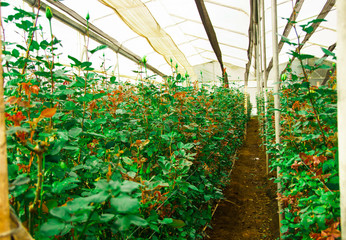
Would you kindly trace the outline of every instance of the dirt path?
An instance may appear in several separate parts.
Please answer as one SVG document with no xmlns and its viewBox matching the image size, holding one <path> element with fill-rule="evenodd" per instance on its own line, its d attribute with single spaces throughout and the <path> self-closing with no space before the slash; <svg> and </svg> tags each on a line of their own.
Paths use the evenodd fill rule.
<svg viewBox="0 0 346 240">
<path fill-rule="evenodd" d="M 225 191 L 225 199 L 220 202 L 212 220 L 212 229 L 207 230 L 207 237 L 204 239 L 221 240 L 258 240 L 262 239 L 271 240 L 275 240 L 279 235 L 278 226 L 277 207 L 275 185 L 272 181 L 267 180 L 265 166 L 265 154 L 260 146 L 261 140 L 258 135 L 258 120 L 253 117 L 248 124 L 247 137 L 243 146 L 239 153 L 239 158 L 236 160 L 235 165 L 231 174 L 230 185 Z"/>
</svg>

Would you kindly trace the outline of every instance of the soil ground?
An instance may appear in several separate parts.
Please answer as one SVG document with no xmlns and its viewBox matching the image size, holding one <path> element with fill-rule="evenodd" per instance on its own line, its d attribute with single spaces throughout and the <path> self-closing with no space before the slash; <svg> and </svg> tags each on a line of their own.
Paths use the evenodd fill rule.
<svg viewBox="0 0 346 240">
<path fill-rule="evenodd" d="M 276 190 L 276 185 L 266 175 L 266 157 L 262 147 L 259 132 L 258 119 L 252 118 L 248 123 L 246 139 L 239 153 L 230 177 L 230 185 L 224 191 L 224 199 L 219 203 L 211 223 L 212 228 L 206 231 L 207 237 L 204 239 L 221 240 L 274 240 L 279 237 L 278 216 L 277 211 Z"/>
</svg>

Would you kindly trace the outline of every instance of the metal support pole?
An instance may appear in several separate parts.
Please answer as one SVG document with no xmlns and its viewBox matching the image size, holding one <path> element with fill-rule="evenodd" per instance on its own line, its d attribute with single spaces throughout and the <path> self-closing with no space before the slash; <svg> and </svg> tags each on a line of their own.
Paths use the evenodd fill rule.
<svg viewBox="0 0 346 240">
<path fill-rule="evenodd" d="M 280 98 L 279 94 L 280 88 L 279 65 L 278 52 L 278 36 L 277 31 L 278 33 L 277 20 L 277 0 L 273 0 L 271 1 L 272 5 L 271 7 L 272 11 L 272 35 L 273 57 L 273 66 L 274 88 L 274 98 L 275 118 L 275 133 L 276 145 L 280 144 L 280 130 L 281 132 L 280 123 Z M 282 211 L 282 207 L 280 202 L 278 202 L 279 218 L 279 224 L 281 230 Z M 279 192 L 281 188 L 281 184 L 279 182 L 277 186 Z M 279 177 L 280 168 L 279 166 L 277 169 L 277 174 Z M 282 234 L 280 230 L 280 239 L 282 235 Z"/>
<path fill-rule="evenodd" d="M 255 36 L 256 34 L 255 41 L 255 49 L 256 65 L 255 63 L 256 68 L 256 72 L 257 88 L 257 93 L 258 95 L 261 91 L 260 80 L 260 56 L 259 54 L 260 50 L 259 45 L 259 41 L 258 36 L 259 36 L 258 32 L 259 28 L 259 24 L 257 23 L 256 23 L 254 28 L 255 30 Z"/>
<path fill-rule="evenodd" d="M 268 79 L 267 72 L 266 52 L 266 36 L 265 31 L 266 33 L 265 22 L 265 11 L 264 0 L 260 0 L 261 14 L 262 22 L 261 20 L 262 25 L 261 32 L 262 38 L 261 36 L 262 42 L 262 53 L 263 69 L 263 82 L 264 90 L 266 90 L 267 86 L 267 81 Z"/>
<path fill-rule="evenodd" d="M 341 220 L 340 226 L 342 230 L 341 237 L 342 240 L 346 240 L 346 128 L 345 124 L 346 118 L 346 69 L 342 66 L 345 66 L 346 62 L 346 1 L 338 1 L 337 4 L 337 58 L 338 56 L 337 65 L 337 78 L 338 82 L 337 86 L 338 104 L 338 136 L 339 162 L 340 196 Z"/>
<path fill-rule="evenodd" d="M 245 81 L 244 90 L 244 98 L 245 112 L 245 116 L 247 116 L 248 110 L 248 104 L 247 91 L 248 85 L 247 87 L 248 83 L 246 82 Z M 244 134 L 244 138 L 245 136 L 244 140 L 244 142 L 247 136 L 247 124 L 245 125 Z"/>
<path fill-rule="evenodd" d="M 263 73 L 262 77 L 263 81 L 264 107 L 264 132 L 267 133 L 266 125 L 267 121 L 266 117 L 267 113 L 267 100 L 268 102 L 267 95 L 267 86 L 268 76 L 267 71 L 266 52 L 266 40 L 265 15 L 265 11 L 264 0 L 260 0 L 261 23 L 262 23 L 261 33 L 262 37 L 261 36 L 262 42 L 262 55 L 263 69 Z M 267 177 L 269 174 L 269 157 L 267 153 L 266 154 L 266 171 Z M 267 149 L 265 145 L 264 144 L 265 150 Z M 265 136 L 265 140 L 266 142 L 266 138 Z"/>
<path fill-rule="evenodd" d="M 263 67 L 262 64 L 263 64 L 262 57 L 263 56 L 262 51 L 262 38 L 261 27 L 262 29 L 261 22 L 261 0 L 257 0 L 257 11 L 258 19 L 256 32 L 257 36 L 258 55 L 259 75 L 260 90 L 261 94 L 263 90 L 263 86 L 262 81 L 263 83 L 262 72 Z"/>
</svg>

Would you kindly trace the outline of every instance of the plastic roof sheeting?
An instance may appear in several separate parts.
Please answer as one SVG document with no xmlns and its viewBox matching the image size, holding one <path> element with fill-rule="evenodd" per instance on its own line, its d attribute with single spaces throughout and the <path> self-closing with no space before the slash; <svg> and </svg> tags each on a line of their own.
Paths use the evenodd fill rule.
<svg viewBox="0 0 346 240">
<path fill-rule="evenodd" d="M 220 69 L 211 67 L 217 59 L 210 44 L 194 1 L 178 0 L 173 1 L 165 0 L 84 0 L 82 5 L 80 1 L 64 1 L 60 2 L 84 17 L 90 12 L 90 22 L 115 39 L 123 46 L 140 56 L 147 56 L 148 63 L 169 76 L 172 72 L 169 60 L 171 58 L 178 63 L 181 71 L 187 70 L 198 79 L 201 79 L 200 71 L 205 72 L 203 79 L 210 78 L 216 83 L 217 77 L 222 75 Z M 248 62 L 247 50 L 249 45 L 250 0 L 241 1 L 235 0 L 204 0 L 210 19 L 214 27 L 222 54 L 222 58 L 231 80 L 241 78 L 240 72 L 245 72 L 245 67 Z M 336 12 L 334 7 L 326 17 L 327 22 L 322 22 L 314 34 L 302 49 L 303 53 L 322 56 L 321 47 L 327 48 L 336 42 Z M 82 36 L 61 24 L 55 23 L 53 32 L 62 42 L 64 47 L 63 52 L 73 55 L 77 57 L 82 56 L 84 41 Z M 138 68 L 137 63 L 130 61 L 108 49 L 104 50 L 111 66 L 121 74 L 137 76 L 132 71 Z M 299 25 L 314 19 L 318 16 L 327 0 L 305 0 L 297 19 Z M 286 18 L 290 17 L 295 1 L 291 0 L 278 0 L 278 31 L 281 35 L 287 23 Z M 267 65 L 272 57 L 271 30 L 271 0 L 264 0 L 265 6 L 266 34 L 266 45 Z M 279 58 L 281 64 L 287 62 L 289 57 L 286 53 L 293 49 L 285 43 Z M 297 37 L 293 29 L 287 37 L 292 41 L 297 43 Z M 254 80 L 254 60 L 252 60 L 249 81 Z M 298 26 L 298 34 L 301 41 L 304 37 L 305 33 Z M 12 0 L 12 5 L 23 6 L 22 0 Z M 93 56 L 93 61 L 100 61 L 101 56 Z M 97 46 L 97 42 L 91 42 L 90 48 Z M 46 25 L 44 17 L 39 24 Z M 131 15 L 131 21 L 124 16 Z M 49 4 L 46 0 L 40 1 Z M 44 27 L 46 31 L 50 28 Z"/>
</svg>

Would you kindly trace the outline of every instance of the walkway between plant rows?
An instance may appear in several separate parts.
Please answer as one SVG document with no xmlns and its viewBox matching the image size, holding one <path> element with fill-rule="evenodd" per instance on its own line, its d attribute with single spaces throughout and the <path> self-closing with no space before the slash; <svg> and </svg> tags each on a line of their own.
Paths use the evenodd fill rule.
<svg viewBox="0 0 346 240">
<path fill-rule="evenodd" d="M 230 186 L 224 191 L 225 199 L 220 201 L 212 220 L 211 224 L 213 229 L 207 229 L 207 237 L 204 239 L 221 240 L 258 240 L 262 239 L 271 240 L 276 240 L 279 234 L 276 194 L 276 185 L 266 177 L 265 155 L 259 135 L 258 118 L 252 118 L 248 124 L 246 139 L 239 153 L 230 177 Z"/>
</svg>

